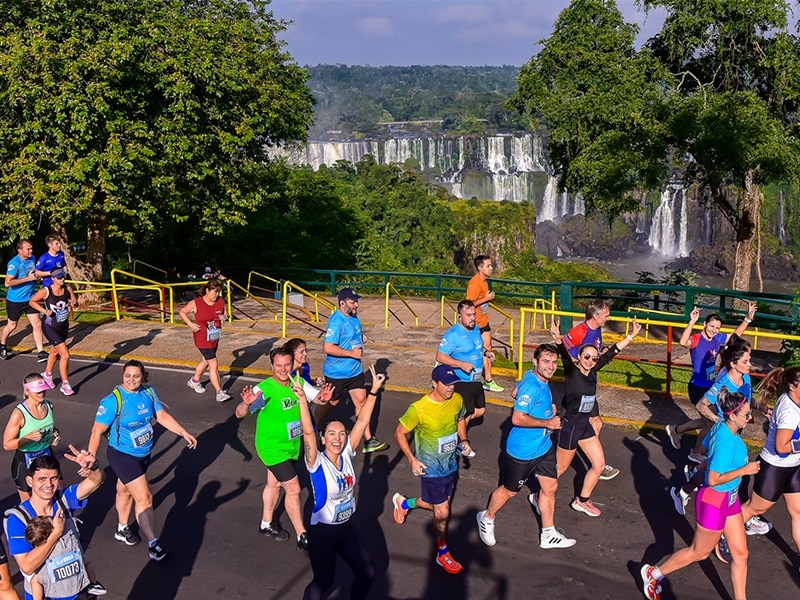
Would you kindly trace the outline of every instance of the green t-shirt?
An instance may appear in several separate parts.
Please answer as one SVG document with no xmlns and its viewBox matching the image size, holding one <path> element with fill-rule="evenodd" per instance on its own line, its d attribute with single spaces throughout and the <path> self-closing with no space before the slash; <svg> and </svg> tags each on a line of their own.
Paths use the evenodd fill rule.
<svg viewBox="0 0 800 600">
<path fill-rule="evenodd" d="M 261 393 L 257 401 L 252 404 L 249 409 L 251 414 L 258 412 L 255 435 L 255 445 L 257 453 L 267 467 L 289 460 L 296 460 L 299 456 L 301 446 L 302 430 L 298 400 L 291 388 L 280 384 L 271 377 L 256 385 L 256 389 Z"/>
</svg>

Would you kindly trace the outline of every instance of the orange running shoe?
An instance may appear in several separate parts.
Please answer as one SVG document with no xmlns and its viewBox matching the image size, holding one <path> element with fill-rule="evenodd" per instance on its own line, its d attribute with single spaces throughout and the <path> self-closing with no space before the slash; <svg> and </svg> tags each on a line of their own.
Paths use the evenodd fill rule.
<svg viewBox="0 0 800 600">
<path fill-rule="evenodd" d="M 442 555 L 437 554 L 435 562 L 443 568 L 448 574 L 457 574 L 463 570 L 463 566 L 453 559 L 449 551 Z"/>
<path fill-rule="evenodd" d="M 397 524 L 403 524 L 407 517 L 409 510 L 402 508 L 402 504 L 407 498 L 398 493 L 395 493 L 392 498 L 394 509 L 394 519 Z"/>
</svg>

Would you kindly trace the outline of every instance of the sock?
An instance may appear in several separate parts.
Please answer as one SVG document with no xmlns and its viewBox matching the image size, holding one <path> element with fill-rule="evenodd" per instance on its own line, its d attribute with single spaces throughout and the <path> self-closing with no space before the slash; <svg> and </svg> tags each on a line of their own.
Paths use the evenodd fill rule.
<svg viewBox="0 0 800 600">
<path fill-rule="evenodd" d="M 195 383 L 199 383 L 200 380 L 195 378 L 194 375 L 191 379 L 192 382 Z"/>
<path fill-rule="evenodd" d="M 52 375 L 52 372 L 50 371 L 45 371 L 45 375 L 49 377 L 53 376 Z"/>
<path fill-rule="evenodd" d="M 416 498 L 406 498 L 402 503 L 401 507 L 407 510 L 408 510 L 416 508 Z"/>
<path fill-rule="evenodd" d="M 261 529 L 265 529 L 270 527 L 271 523 L 271 521 L 266 521 L 262 520 L 260 525 Z"/>
<path fill-rule="evenodd" d="M 543 537 L 547 535 L 550 535 L 556 532 L 556 530 L 554 526 L 549 526 L 551 527 L 543 527 L 541 534 L 542 538 Z"/>
<path fill-rule="evenodd" d="M 662 574 L 659 566 L 655 566 L 653 569 L 652 573 L 652 577 L 657 581 L 661 581 L 664 577 L 664 575 Z"/>
<path fill-rule="evenodd" d="M 124 524 L 120 523 L 119 522 L 117 531 L 121 532 L 122 531 L 126 528 L 127 528 L 127 524 Z"/>
<path fill-rule="evenodd" d="M 485 510 L 484 513 L 483 520 L 487 521 L 485 522 L 493 523 L 495 519 L 493 518 L 489 518 L 487 513 Z"/>
<path fill-rule="evenodd" d="M 148 547 L 152 548 L 153 546 L 157 544 L 158 540 L 157 538 L 154 538 L 148 541 Z"/>
<path fill-rule="evenodd" d="M 579 501 L 583 503 L 586 503 L 589 499 L 589 497 L 578 496 Z"/>
<path fill-rule="evenodd" d="M 447 545 L 445 540 L 440 540 L 442 541 L 437 541 L 438 553 L 439 556 L 441 556 L 448 553 L 448 550 Z"/>
</svg>

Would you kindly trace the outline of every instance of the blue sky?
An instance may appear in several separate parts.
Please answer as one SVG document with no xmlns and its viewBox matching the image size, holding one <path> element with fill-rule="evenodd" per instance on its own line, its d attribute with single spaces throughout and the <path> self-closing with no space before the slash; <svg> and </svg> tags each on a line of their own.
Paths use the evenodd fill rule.
<svg viewBox="0 0 800 600">
<path fill-rule="evenodd" d="M 523 65 L 537 50 L 536 42 L 548 36 L 559 13 L 570 4 L 567 0 L 272 0 L 271 9 L 276 17 L 294 22 L 281 36 L 288 44 L 287 49 L 300 65 L 335 64 L 384 66 L 389 65 Z M 659 29 L 662 17 L 660 12 L 646 15 L 638 10 L 633 0 L 618 0 L 617 4 L 627 21 L 640 25 L 640 41 L 648 38 Z"/>
</svg>

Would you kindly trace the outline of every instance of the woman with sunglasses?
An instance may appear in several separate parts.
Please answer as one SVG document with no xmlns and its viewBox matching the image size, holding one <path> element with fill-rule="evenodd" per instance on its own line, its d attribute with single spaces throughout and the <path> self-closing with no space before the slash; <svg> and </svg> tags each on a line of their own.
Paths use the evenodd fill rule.
<svg viewBox="0 0 800 600">
<path fill-rule="evenodd" d="M 562 359 L 565 380 L 564 387 L 562 427 L 559 431 L 556 457 L 559 478 L 570 465 L 579 447 L 589 460 L 591 465 L 584 478 L 580 494 L 572 501 L 571 508 L 592 517 L 598 517 L 602 511 L 592 503 L 590 497 L 605 467 L 605 456 L 598 434 L 602 424 L 596 399 L 598 380 L 597 373 L 633 341 L 642 328 L 634 316 L 630 333 L 601 355 L 593 344 L 585 344 L 579 348 L 577 361 L 573 362 L 572 357 L 564 345 L 559 330 L 559 319 L 555 316 L 550 330 Z"/>
<path fill-rule="evenodd" d="M 70 354 L 66 344 L 66 340 L 69 332 L 69 320 L 74 317 L 73 313 L 74 295 L 65 283 L 66 274 L 63 268 L 55 268 L 49 273 L 53 283 L 38 290 L 29 301 L 30 306 L 39 312 L 43 316 L 42 328 L 45 336 L 51 345 L 46 365 L 45 372 L 41 375 L 51 388 L 55 387 L 52 377 L 52 372 L 55 366 L 56 360 L 60 358 L 59 368 L 61 377 L 60 391 L 66 396 L 70 396 L 75 393 L 68 381 L 69 362 Z"/>
<path fill-rule="evenodd" d="M 52 405 L 45 398 L 46 391 L 53 388 L 39 373 L 33 373 L 26 376 L 23 381 L 23 399 L 11 413 L 3 437 L 3 446 L 6 451 L 16 451 L 12 460 L 12 477 L 16 485 L 21 503 L 29 499 L 31 490 L 26 479 L 31 461 L 42 455 L 53 455 L 52 447 L 57 445 L 61 439 L 55 426 Z"/>
<path fill-rule="evenodd" d="M 696 496 L 695 502 L 697 523 L 693 540 L 690 546 L 677 551 L 655 567 L 643 562 L 641 569 L 643 592 L 647 600 L 659 600 L 661 593 L 661 580 L 668 575 L 693 563 L 706 559 L 712 552 L 724 532 L 732 554 L 731 575 L 735 600 L 746 600 L 747 563 L 748 553 L 745 529 L 738 492 L 742 477 L 746 475 L 757 475 L 762 464 L 758 461 L 748 462 L 748 451 L 740 436 L 751 415 L 749 398 L 740 392 L 731 392 L 724 386 L 715 399 L 721 416 L 703 442 L 708 458 L 705 482 Z"/>
</svg>

